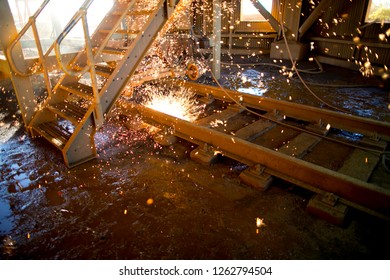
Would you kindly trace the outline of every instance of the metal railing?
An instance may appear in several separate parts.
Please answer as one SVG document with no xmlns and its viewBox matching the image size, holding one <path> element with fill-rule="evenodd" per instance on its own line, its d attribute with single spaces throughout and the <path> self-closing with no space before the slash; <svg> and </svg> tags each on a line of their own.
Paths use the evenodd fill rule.
<svg viewBox="0 0 390 280">
<path fill-rule="evenodd" d="M 26 77 L 33 75 L 37 73 L 43 72 L 47 89 L 49 95 L 52 88 L 48 73 L 44 66 L 45 65 L 46 55 L 43 54 L 43 50 L 42 45 L 40 41 L 39 35 L 36 23 L 38 17 L 45 8 L 50 1 L 51 0 L 45 0 L 40 6 L 37 10 L 29 19 L 27 23 L 18 34 L 16 38 L 12 41 L 6 50 L 7 57 L 11 70 L 15 72 L 18 75 Z M 39 56 L 38 64 L 36 64 L 32 67 L 31 67 L 26 71 L 21 70 L 17 67 L 12 54 L 13 50 L 30 28 L 31 26 L 33 33 L 37 48 Z"/>
<path fill-rule="evenodd" d="M 89 30 L 87 19 L 87 12 L 89 7 L 90 7 L 94 0 L 86 0 L 80 8 L 71 19 L 53 44 L 54 49 L 56 54 L 56 58 L 58 63 L 60 67 L 67 75 L 80 77 L 87 72 L 88 72 L 92 65 L 94 67 L 94 58 L 92 53 L 92 49 Z M 61 43 L 71 31 L 78 23 L 81 19 L 82 23 L 86 50 L 88 58 L 88 64 L 78 71 L 73 69 L 69 69 L 64 63 L 62 59 L 61 48 Z M 91 57 L 90 52 L 92 55 Z"/>
<path fill-rule="evenodd" d="M 70 70 L 65 67 L 62 60 L 62 56 L 59 50 L 59 45 L 64 38 L 77 23 L 82 18 L 84 18 L 83 23 L 85 38 L 86 44 L 90 43 L 88 27 L 86 19 L 86 11 L 93 2 L 95 0 L 86 0 L 81 7 L 78 12 L 74 15 L 66 26 L 64 31 L 59 36 L 44 53 L 37 26 L 37 19 L 38 17 L 50 2 L 50 0 L 45 0 L 36 11 L 29 19 L 28 23 L 24 26 L 17 36 L 6 49 L 7 58 L 11 69 L 15 74 L 25 77 L 31 76 L 39 73 L 43 73 L 46 87 L 49 95 L 52 93 L 52 87 L 47 68 L 45 67 L 48 57 L 54 48 L 56 51 L 56 58 L 60 67 L 64 72 L 73 76 Z M 15 62 L 13 55 L 13 50 L 30 28 L 32 29 L 34 38 L 38 53 L 38 62 L 26 70 L 19 69 Z M 83 70 L 85 74 L 89 70 L 90 66 L 87 65 Z M 88 51 L 88 46 L 85 47 Z"/>
<path fill-rule="evenodd" d="M 95 120 L 97 124 L 101 124 L 103 120 L 103 114 L 101 110 L 97 81 L 95 70 L 95 61 L 91 41 L 87 19 L 87 10 L 95 0 L 86 0 L 75 14 L 70 20 L 64 29 L 44 54 L 37 26 L 37 19 L 44 9 L 49 4 L 50 0 L 45 0 L 33 15 L 30 17 L 28 22 L 22 29 L 8 47 L 6 51 L 11 70 L 18 75 L 26 77 L 38 74 L 43 73 L 46 87 L 49 95 L 52 93 L 52 87 L 48 71 L 46 65 L 47 59 L 51 52 L 55 49 L 56 60 L 61 70 L 68 75 L 80 77 L 87 72 L 91 72 L 91 76 L 94 100 L 95 112 Z M 87 55 L 87 63 L 79 72 L 73 69 L 69 69 L 65 64 L 62 58 L 61 49 L 61 43 L 70 32 L 78 23 L 81 19 L 82 23 L 85 43 L 85 48 Z M 13 55 L 13 50 L 30 28 L 32 28 L 34 39 L 38 52 L 38 62 L 26 70 L 19 69 L 15 62 Z"/>
<path fill-rule="evenodd" d="M 87 17 L 88 8 L 90 7 L 94 0 L 86 0 L 79 10 L 72 18 L 54 43 L 54 47 L 57 61 L 61 69 L 69 76 L 80 77 L 90 71 L 90 75 L 94 100 L 94 111 L 95 125 L 97 129 L 104 123 L 104 116 L 102 110 L 95 67 L 96 63 L 95 58 L 100 55 L 107 44 L 110 38 L 114 33 L 121 21 L 109 32 L 98 48 L 94 51 L 92 46 Z M 61 43 L 71 31 L 79 22 L 81 19 L 82 23 L 85 42 L 85 48 L 87 59 L 86 65 L 80 70 L 74 69 L 72 63 L 68 64 L 73 69 L 69 69 L 64 63 L 62 59 L 61 48 Z M 134 0 L 129 3 L 130 6 L 135 4 L 135 0 Z M 127 14 L 124 12 L 122 18 Z"/>
</svg>

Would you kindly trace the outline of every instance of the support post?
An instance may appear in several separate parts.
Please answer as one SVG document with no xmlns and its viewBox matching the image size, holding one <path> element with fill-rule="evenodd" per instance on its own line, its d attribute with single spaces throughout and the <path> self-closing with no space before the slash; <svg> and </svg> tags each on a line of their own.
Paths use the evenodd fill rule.
<svg viewBox="0 0 390 280">
<path fill-rule="evenodd" d="M 220 79 L 221 75 L 221 21 L 221 0 L 214 0 L 213 3 L 213 54 L 212 71 L 216 79 Z"/>
<path fill-rule="evenodd" d="M 298 41 L 298 32 L 300 21 L 302 0 L 286 0 L 283 6 L 283 9 L 280 8 L 281 25 L 286 27 L 284 34 L 287 39 L 271 43 L 271 50 L 270 57 L 272 58 L 290 60 L 290 53 L 292 58 L 295 62 L 301 60 L 307 54 L 308 47 Z M 288 47 L 286 44 L 287 41 Z"/>
</svg>

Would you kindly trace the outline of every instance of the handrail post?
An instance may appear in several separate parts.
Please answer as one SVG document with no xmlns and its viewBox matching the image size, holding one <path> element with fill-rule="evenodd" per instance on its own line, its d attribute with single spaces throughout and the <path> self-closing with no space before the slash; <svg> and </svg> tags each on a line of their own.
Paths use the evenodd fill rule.
<svg viewBox="0 0 390 280">
<path fill-rule="evenodd" d="M 54 43 L 54 48 L 58 64 L 63 71 L 68 75 L 73 76 L 81 76 L 87 72 L 89 71 L 89 66 L 87 65 L 81 70 L 80 71 L 76 71 L 68 69 L 64 64 L 62 57 L 60 46 L 62 42 L 69 33 L 79 21 L 82 17 L 83 10 L 84 10 L 86 14 L 86 11 L 92 3 L 95 0 L 87 0 L 83 3 L 82 7 L 79 10 L 72 18 L 65 28 L 63 32 L 59 35 L 57 39 Z"/>
<path fill-rule="evenodd" d="M 37 30 L 36 31 L 36 26 L 34 27 L 36 19 L 47 5 L 50 1 L 51 0 L 45 0 L 40 6 L 33 16 L 30 17 L 28 22 L 23 28 L 17 35 L 15 39 L 9 44 L 5 51 L 7 54 L 9 64 L 13 72 L 14 71 L 18 75 L 26 77 L 34 74 L 38 71 L 23 72 L 19 70 L 14 61 L 12 52 L 17 43 L 20 42 L 20 41 L 23 36 L 28 30 L 31 26 L 34 34 L 34 38 L 37 45 L 38 51 L 39 53 L 39 48 L 38 44 L 40 44 L 39 36 Z M 40 63 L 45 60 L 41 60 L 41 53 L 40 56 Z M 39 67 L 34 70 L 41 68 Z"/>
<path fill-rule="evenodd" d="M 12 82 L 15 93 L 20 110 L 23 122 L 27 129 L 33 117 L 34 113 L 34 109 L 36 106 L 35 97 L 33 88 L 32 83 L 29 77 L 25 76 L 17 75 L 14 71 L 10 71 L 10 78 Z M 0 9 L 0 43 L 5 51 L 10 44 L 11 44 L 13 40 L 12 38 L 16 38 L 17 34 L 18 34 L 12 14 L 8 1 L 0 1 L 2 5 Z M 21 45 L 15 42 L 15 57 L 20 58 L 16 62 L 20 66 L 24 67 L 25 63 L 24 59 Z M 12 59 L 6 51 L 5 55 L 8 62 Z"/>
<path fill-rule="evenodd" d="M 94 100 L 94 106 L 95 124 L 97 130 L 102 126 L 104 122 L 104 118 L 100 101 L 96 72 L 95 67 L 95 61 L 90 37 L 88 24 L 87 19 L 87 13 L 86 8 L 80 8 L 80 15 L 81 13 L 84 34 L 86 47 L 87 58 L 87 62 L 91 78 L 93 92 Z"/>
<path fill-rule="evenodd" d="M 39 72 L 37 71 L 41 70 L 42 71 L 44 75 L 44 79 L 45 83 L 48 93 L 49 97 L 51 95 L 52 87 L 47 69 L 45 66 L 45 60 L 46 60 L 44 55 L 38 31 L 36 24 L 36 18 L 32 17 L 29 19 L 33 22 L 31 22 L 31 26 L 33 31 L 34 39 L 35 40 L 39 56 L 39 63 L 38 67 L 35 72 L 34 70 L 33 73 Z"/>
</svg>

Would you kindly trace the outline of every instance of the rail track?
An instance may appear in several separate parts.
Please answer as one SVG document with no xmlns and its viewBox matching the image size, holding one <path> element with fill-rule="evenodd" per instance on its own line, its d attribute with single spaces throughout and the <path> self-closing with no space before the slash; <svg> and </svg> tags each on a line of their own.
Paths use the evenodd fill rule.
<svg viewBox="0 0 390 280">
<path fill-rule="evenodd" d="M 212 162 L 221 154 L 245 164 L 249 167 L 239 175 L 242 181 L 259 189 L 266 190 L 275 176 L 309 190 L 315 194 L 308 204 L 308 210 L 336 224 L 343 224 L 348 206 L 381 218 L 390 222 L 390 175 L 386 166 L 387 145 L 390 140 L 390 124 L 388 123 L 298 104 L 261 97 L 192 82 L 173 80 L 172 86 L 189 88 L 194 91 L 206 108 L 206 113 L 194 123 L 182 120 L 138 104 L 124 104 L 123 109 L 138 111 L 145 122 L 199 146 L 191 152 L 191 159 L 207 164 Z"/>
</svg>

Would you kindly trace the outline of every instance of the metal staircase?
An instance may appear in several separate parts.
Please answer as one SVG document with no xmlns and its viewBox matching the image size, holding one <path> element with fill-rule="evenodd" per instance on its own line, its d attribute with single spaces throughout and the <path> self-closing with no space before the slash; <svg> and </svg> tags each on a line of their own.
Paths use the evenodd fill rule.
<svg viewBox="0 0 390 280">
<path fill-rule="evenodd" d="M 102 126 L 103 122 L 156 37 L 173 12 L 179 1 L 171 0 L 151 0 L 147 1 L 123 0 L 115 0 L 112 8 L 106 15 L 93 35 L 89 35 L 87 17 L 88 9 L 94 0 L 87 0 L 65 28 L 49 51 L 55 50 L 58 63 L 64 74 L 52 90 L 45 65 L 45 54 L 42 53 L 37 72 L 44 74 L 49 93 L 47 98 L 40 108 L 36 108 L 32 119 L 26 126 L 33 137 L 44 137 L 62 152 L 66 165 L 72 167 L 96 157 L 94 134 Z M 65 64 L 62 60 L 61 43 L 77 24 L 82 24 L 85 38 L 85 48 L 76 55 L 70 62 Z M 11 58 L 10 66 L 14 71 L 24 75 L 32 75 L 37 73 L 20 73 Z M 12 43 L 8 51 L 8 57 L 12 57 L 12 49 L 17 43 Z"/>
</svg>

